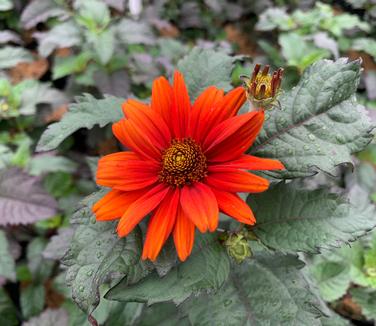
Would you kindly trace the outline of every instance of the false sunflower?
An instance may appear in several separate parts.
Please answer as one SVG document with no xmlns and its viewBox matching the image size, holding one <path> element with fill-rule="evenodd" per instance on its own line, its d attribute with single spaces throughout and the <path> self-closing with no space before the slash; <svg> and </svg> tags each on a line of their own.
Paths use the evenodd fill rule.
<svg viewBox="0 0 376 326">
<path fill-rule="evenodd" d="M 176 70 L 172 86 L 164 77 L 157 78 L 152 85 L 152 96 L 150 105 L 131 99 L 127 100 L 122 107 L 125 118 L 113 124 L 113 133 L 122 144 L 129 150 L 115 153 L 102 157 L 99 161 L 97 173 L 97 184 L 113 189 L 94 205 L 93 210 L 98 221 L 104 221 L 120 219 L 117 228 L 118 236 L 125 237 L 151 212 L 142 255 L 143 259 L 155 260 L 167 239 L 172 234 L 178 256 L 183 262 L 190 254 L 194 243 L 195 227 L 201 232 L 215 231 L 218 225 L 219 213 L 221 211 L 242 223 L 253 225 L 256 221 L 251 209 L 236 193 L 240 192 L 255 193 L 265 191 L 270 183 L 265 179 L 246 170 L 276 170 L 285 168 L 279 161 L 244 154 L 253 143 L 263 124 L 265 114 L 261 111 L 248 113 L 237 116 L 237 112 L 247 99 L 243 87 L 236 88 L 226 94 L 221 90 L 213 86 L 209 87 L 191 104 L 183 76 Z"/>
</svg>

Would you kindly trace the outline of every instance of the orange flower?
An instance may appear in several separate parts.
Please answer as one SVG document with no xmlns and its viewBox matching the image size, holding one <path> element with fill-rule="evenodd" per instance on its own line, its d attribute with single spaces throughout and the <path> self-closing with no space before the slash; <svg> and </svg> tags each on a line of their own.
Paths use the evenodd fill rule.
<svg viewBox="0 0 376 326">
<path fill-rule="evenodd" d="M 121 238 L 127 235 L 151 212 L 142 258 L 155 260 L 165 242 L 172 233 L 178 256 L 183 261 L 190 255 L 194 241 L 195 227 L 201 232 L 217 230 L 219 210 L 242 223 L 253 225 L 256 221 L 250 208 L 236 193 L 241 192 L 255 193 L 265 191 L 269 184 L 266 179 L 250 173 L 245 170 L 269 170 L 284 169 L 283 165 L 276 160 L 258 158 L 243 153 L 252 145 L 262 126 L 264 119 L 264 112 L 252 112 L 237 116 L 237 112 L 247 99 L 243 88 L 239 87 L 226 94 L 213 86 L 209 87 L 191 104 L 183 77 L 180 72 L 175 72 L 173 86 L 162 76 L 153 82 L 151 106 L 132 99 L 127 100 L 122 107 L 125 117 L 113 125 L 113 133 L 129 151 L 114 153 L 101 158 L 98 165 L 97 184 L 113 189 L 93 206 L 93 210 L 98 221 L 106 221 L 120 218 L 117 229 L 118 234 Z"/>
</svg>

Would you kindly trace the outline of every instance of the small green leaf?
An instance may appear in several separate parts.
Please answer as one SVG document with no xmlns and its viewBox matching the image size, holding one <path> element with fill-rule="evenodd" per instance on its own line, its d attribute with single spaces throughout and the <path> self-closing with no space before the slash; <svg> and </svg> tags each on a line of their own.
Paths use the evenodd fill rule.
<svg viewBox="0 0 376 326">
<path fill-rule="evenodd" d="M 105 297 L 108 299 L 129 302 L 145 302 L 149 304 L 164 302 L 172 300 L 176 303 L 180 303 L 193 294 L 196 294 L 202 291 L 216 290 L 220 288 L 227 278 L 230 270 L 230 263 L 227 255 L 224 249 L 219 243 L 216 235 L 204 234 L 206 235 L 198 235 L 195 241 L 195 247 L 191 255 L 186 262 L 179 264 L 171 270 L 162 278 L 155 272 L 135 284 L 130 285 L 125 280 L 117 285 L 108 292 Z"/>
<path fill-rule="evenodd" d="M 99 33 L 88 33 L 88 40 L 92 45 L 95 53 L 99 60 L 102 65 L 106 65 L 111 59 L 114 53 L 115 49 L 115 36 L 113 28 L 109 28 Z"/>
<path fill-rule="evenodd" d="M 320 293 L 323 299 L 330 302 L 334 301 L 342 297 L 348 290 L 351 284 L 354 284 L 362 286 L 367 286 L 369 282 L 363 270 L 364 260 L 364 252 L 363 245 L 359 240 L 349 246 L 345 246 L 333 251 L 323 251 L 321 255 L 318 255 L 313 258 L 313 262 L 310 266 L 310 271 L 320 291 Z"/>
<path fill-rule="evenodd" d="M 317 253 L 320 248 L 330 248 L 355 239 L 375 227 L 376 223 L 374 206 L 369 205 L 362 209 L 358 209 L 339 196 L 331 194 L 324 190 L 300 190 L 292 183 L 286 185 L 282 182 L 265 193 L 248 196 L 248 202 L 253 209 L 257 222 L 252 230 L 263 243 L 267 246 L 283 252 L 294 253 L 298 251 Z"/>
<path fill-rule="evenodd" d="M 84 94 L 85 95 L 76 98 L 76 103 L 71 104 L 69 110 L 59 122 L 51 124 L 42 135 L 38 143 L 37 148 L 38 151 L 46 151 L 54 149 L 66 138 L 80 128 L 92 129 L 97 123 L 101 128 L 112 122 L 120 120 L 122 116 L 121 107 L 123 100 L 119 98 L 108 96 L 103 99 L 97 100 L 92 95 Z"/>
<path fill-rule="evenodd" d="M 17 312 L 16 308 L 3 288 L 0 288 L 0 325 L 10 326 L 14 326 L 19 325 L 19 322 L 17 316 Z"/>
<path fill-rule="evenodd" d="M 32 55 L 25 49 L 20 47 L 6 46 L 0 49 L 0 69 L 11 68 L 18 64 L 20 62 L 28 62 L 32 61 Z"/>
<path fill-rule="evenodd" d="M 216 52 L 212 50 L 206 50 L 196 47 L 187 55 L 179 61 L 177 67 L 184 75 L 191 100 L 192 101 L 197 98 L 197 96 L 209 86 L 213 85 L 219 88 L 222 88 L 227 91 L 231 88 L 231 74 L 233 67 L 234 58 L 220 52 Z"/>
<path fill-rule="evenodd" d="M 75 56 L 64 57 L 60 58 L 61 57 L 56 57 L 54 61 L 53 72 L 53 79 L 55 80 L 66 76 L 84 71 L 88 63 L 92 56 L 92 54 L 88 52 L 81 52 L 79 55 Z"/>
<path fill-rule="evenodd" d="M 20 302 L 21 307 L 23 316 L 24 319 L 28 319 L 42 312 L 45 304 L 45 290 L 43 284 L 31 284 L 25 288 L 21 291 Z"/>
<path fill-rule="evenodd" d="M 11 280 L 15 281 L 16 274 L 15 271 L 15 264 L 14 259 L 11 254 L 8 240 L 4 231 L 0 229 L 0 276 L 4 277 Z"/>
<path fill-rule="evenodd" d="M 371 131 L 373 127 L 363 107 L 357 104 L 354 96 L 359 80 L 360 68 L 360 61 L 349 62 L 345 59 L 340 59 L 334 62 L 327 60 L 320 61 L 312 65 L 304 74 L 298 85 L 280 97 L 282 110 L 275 110 L 267 114 L 263 130 L 259 135 L 255 143 L 251 149 L 251 153 L 257 156 L 279 159 L 284 163 L 286 170 L 277 173 L 267 172 L 268 174 L 282 178 L 294 178 L 312 175 L 321 170 L 331 173 L 337 165 L 352 162 L 351 153 L 357 152 L 365 148 L 372 138 Z"/>
<path fill-rule="evenodd" d="M 372 289 L 362 288 L 352 288 L 354 289 L 349 290 L 353 300 L 360 306 L 362 310 L 362 314 L 368 319 L 372 320 L 376 320 L 376 290 Z"/>
</svg>

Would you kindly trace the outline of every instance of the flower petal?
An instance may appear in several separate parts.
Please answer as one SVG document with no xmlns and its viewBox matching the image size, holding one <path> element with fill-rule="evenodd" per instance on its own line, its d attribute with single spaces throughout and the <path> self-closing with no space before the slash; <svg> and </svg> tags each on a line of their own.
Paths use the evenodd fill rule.
<svg viewBox="0 0 376 326">
<path fill-rule="evenodd" d="M 105 221 L 117 219 L 121 217 L 129 206 L 135 201 L 139 198 L 145 193 L 146 189 L 139 190 L 126 192 L 117 190 L 111 190 L 94 205 L 92 210 L 96 216 L 96 221 Z"/>
<path fill-rule="evenodd" d="M 174 189 L 170 188 L 169 192 L 155 211 L 148 224 L 147 233 L 142 255 L 142 259 L 149 259 L 153 261 L 156 259 L 163 245 L 166 241 L 171 233 L 175 223 L 179 201 L 180 190 L 177 188 Z"/>
<path fill-rule="evenodd" d="M 173 90 L 173 100 L 171 112 L 171 119 L 173 130 L 174 137 L 179 138 L 183 138 L 187 136 L 187 132 L 189 129 L 189 123 L 191 107 L 188 92 L 184 80 L 183 75 L 179 71 L 175 71 L 174 75 Z"/>
<path fill-rule="evenodd" d="M 209 186 L 214 187 L 220 190 L 234 193 L 239 192 L 246 192 L 255 193 L 262 192 L 268 189 L 269 184 L 268 180 L 248 172 L 242 171 L 234 171 L 232 168 L 226 171 L 216 172 L 211 172 L 209 167 L 209 174 L 206 179 L 206 182 Z"/>
<path fill-rule="evenodd" d="M 171 110 L 173 91 L 171 86 L 168 81 L 165 77 L 160 77 L 154 81 L 152 87 L 152 91 L 151 106 L 152 110 L 158 113 L 164 120 L 170 128 L 171 114 Z"/>
<path fill-rule="evenodd" d="M 127 118 L 131 120 L 145 135 L 159 150 L 165 149 L 170 142 L 171 136 L 169 129 L 161 116 L 155 111 L 151 110 L 149 106 L 139 102 L 132 99 L 130 99 L 122 104 L 123 111 Z"/>
<path fill-rule="evenodd" d="M 193 247 L 195 234 L 195 228 L 194 224 L 187 216 L 179 206 L 177 214 L 176 223 L 173 232 L 173 236 L 176 249 L 178 256 L 181 261 L 185 261 L 191 253 Z"/>
<path fill-rule="evenodd" d="M 130 205 L 122 216 L 118 225 L 117 228 L 118 235 L 121 237 L 128 235 L 134 228 L 142 219 L 159 205 L 166 195 L 168 193 L 169 187 L 163 184 L 159 184 L 154 187 L 148 191 L 137 200 Z"/>
<path fill-rule="evenodd" d="M 149 105 L 146 104 L 135 99 L 127 99 L 122 105 L 122 110 L 125 117 L 129 118 L 128 113 L 129 115 L 129 110 L 135 110 L 135 111 L 139 110 L 150 109 Z"/>
<path fill-rule="evenodd" d="M 209 86 L 205 91 L 200 94 L 193 104 L 191 113 L 190 134 L 197 142 L 201 142 L 201 141 L 207 133 L 208 129 L 208 120 L 215 107 L 216 104 L 222 99 L 224 94 L 223 90 L 218 89 L 213 86 Z"/>
<path fill-rule="evenodd" d="M 210 132 L 205 140 L 203 148 L 209 162 L 220 162 L 233 160 L 239 158 L 252 145 L 261 129 L 264 121 L 264 112 L 251 112 L 246 114 L 228 119 L 221 123 Z"/>
<path fill-rule="evenodd" d="M 222 212 L 234 218 L 242 223 L 251 225 L 255 224 L 256 220 L 250 207 L 236 194 L 212 188 L 212 190 L 216 196 L 219 208 Z"/>
<path fill-rule="evenodd" d="M 128 152 L 119 152 L 104 156 L 99 160 L 96 178 L 97 184 L 119 190 L 130 191 L 140 189 L 153 184 L 158 181 L 158 175 L 159 165 L 153 161 L 144 161 L 139 159 L 134 153 Z"/>
<path fill-rule="evenodd" d="M 232 168 L 235 169 L 258 170 L 281 170 L 285 169 L 284 165 L 278 160 L 269 159 L 256 157 L 254 156 L 245 154 L 238 159 L 226 162 L 223 162 L 216 164 L 210 166 L 211 171 L 216 171 L 218 172 L 224 169 Z"/>
<path fill-rule="evenodd" d="M 181 193 L 180 201 L 183 211 L 187 216 L 196 226 L 202 233 L 208 230 L 212 232 L 216 230 L 218 223 L 218 216 L 219 212 L 216 197 L 208 186 L 204 184 L 199 182 L 195 182 L 192 186 L 183 186 Z"/>
<path fill-rule="evenodd" d="M 145 134 L 143 130 L 138 127 L 130 120 L 123 119 L 113 124 L 112 129 L 114 134 L 121 143 L 128 148 L 132 149 L 135 152 L 140 156 L 146 159 L 150 159 L 158 161 L 161 156 L 161 152 L 157 148 Z"/>
</svg>

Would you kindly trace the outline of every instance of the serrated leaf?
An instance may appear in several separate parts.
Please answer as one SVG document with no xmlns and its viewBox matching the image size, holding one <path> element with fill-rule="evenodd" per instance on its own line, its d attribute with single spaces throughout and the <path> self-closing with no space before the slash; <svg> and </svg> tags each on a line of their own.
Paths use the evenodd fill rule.
<svg viewBox="0 0 376 326">
<path fill-rule="evenodd" d="M 80 201 L 75 211 L 71 217 L 70 222 L 72 224 L 81 224 L 86 225 L 90 223 L 90 222 L 95 223 L 95 216 L 93 220 L 92 207 L 92 206 L 104 196 L 109 190 L 109 189 L 102 188 L 102 189 L 98 191 L 91 194 Z"/>
<path fill-rule="evenodd" d="M 184 75 L 185 81 L 188 88 L 190 97 L 192 101 L 197 98 L 197 96 L 209 86 L 213 85 L 219 88 L 223 88 L 225 90 L 229 90 L 231 87 L 231 74 L 233 67 L 234 58 L 223 53 L 210 50 L 206 50 L 196 47 L 187 55 L 179 61 L 177 67 Z"/>
<path fill-rule="evenodd" d="M 19 169 L 15 168 L 6 169 L 0 170 L 0 225 L 7 225 L 28 224 L 51 217 L 56 214 L 57 208 L 57 203 L 50 195 L 43 190 L 37 178 L 31 176 Z"/>
<path fill-rule="evenodd" d="M 358 209 L 342 198 L 334 194 L 331 194 L 324 190 L 317 190 L 313 191 L 296 188 L 294 183 L 286 184 L 282 182 L 265 193 L 248 196 L 248 202 L 253 209 L 257 222 L 252 229 L 258 238 L 267 246 L 283 252 L 293 253 L 299 251 L 317 253 L 320 248 L 330 248 L 355 239 L 376 226 L 375 210 L 373 206 L 369 205 L 363 209 Z"/>
<path fill-rule="evenodd" d="M 141 238 L 138 228 L 125 238 L 118 238 L 115 229 L 115 224 L 111 222 L 99 223 L 78 226 L 71 242 L 70 248 L 62 260 L 63 264 L 69 267 L 67 273 L 66 280 L 68 285 L 72 290 L 72 297 L 82 310 L 91 313 L 99 303 L 99 285 L 101 285 L 106 277 L 121 279 L 139 262 L 141 250 Z"/>
<path fill-rule="evenodd" d="M 29 29 L 37 25 L 38 23 L 43 22 L 52 17 L 63 17 L 69 15 L 63 8 L 58 6 L 55 1 L 47 0 L 33 0 L 26 6 L 22 13 L 21 18 L 21 22 L 24 28 Z"/>
<path fill-rule="evenodd" d="M 10 251 L 10 246 L 5 233 L 4 231 L 0 229 L 0 276 L 4 277 L 11 280 L 15 281 L 15 264 L 14 259 Z"/>
<path fill-rule="evenodd" d="M 373 137 L 370 133 L 372 126 L 363 107 L 358 105 L 354 97 L 359 80 L 360 68 L 360 61 L 349 62 L 345 59 L 340 59 L 334 62 L 327 60 L 319 61 L 306 70 L 298 85 L 290 91 L 285 93 L 279 99 L 283 110 L 275 110 L 269 114 L 263 130 L 251 149 L 251 153 L 257 156 L 279 159 L 284 163 L 286 170 L 279 173 L 267 173 L 282 178 L 293 178 L 314 175 L 319 169 L 330 173 L 338 164 L 351 162 L 351 153 L 363 150 Z"/>
<path fill-rule="evenodd" d="M 360 306 L 362 310 L 362 314 L 368 319 L 372 320 L 376 320 L 376 290 L 372 289 L 362 288 L 354 288 L 350 290 L 350 293 L 353 300 Z"/>
<path fill-rule="evenodd" d="M 42 135 L 37 146 L 37 151 L 46 151 L 54 149 L 66 138 L 80 128 L 85 128 L 92 129 L 97 123 L 101 128 L 112 122 L 120 120 L 122 116 L 121 107 L 123 100 L 119 98 L 108 96 L 103 99 L 98 100 L 89 94 L 85 94 L 82 96 L 76 97 L 76 103 L 71 104 L 68 111 L 59 122 L 51 124 Z"/>
<path fill-rule="evenodd" d="M 42 312 L 43 308 L 45 304 L 45 290 L 43 284 L 32 284 L 24 288 L 21 292 L 20 299 L 20 303 L 22 311 L 23 318 L 28 319 Z"/>
<path fill-rule="evenodd" d="M 66 310 L 61 308 L 57 309 L 47 309 L 38 316 L 32 318 L 28 321 L 24 323 L 23 322 L 23 326 L 66 326 L 71 325 L 67 322 L 69 321 L 69 316 Z"/>
<path fill-rule="evenodd" d="M 318 318 L 322 315 L 319 309 L 320 305 L 318 301 L 310 292 L 309 286 L 299 270 L 304 264 L 293 256 L 285 256 L 263 252 L 255 255 L 252 259 L 232 268 L 228 282 L 216 293 L 212 295 L 205 295 L 198 297 L 193 297 L 181 307 L 188 315 L 191 324 L 199 326 L 204 325 L 253 325 L 257 326 L 274 325 L 319 326 L 320 322 Z"/>
<path fill-rule="evenodd" d="M 17 310 L 16 308 L 3 288 L 0 288 L 0 324 L 3 325 L 10 326 L 14 326 L 19 325 L 19 322 L 17 316 Z"/>
<path fill-rule="evenodd" d="M 20 62 L 28 62 L 32 61 L 33 58 L 31 54 L 25 49 L 21 47 L 6 46 L 0 49 L 0 69 L 12 68 Z"/>
<path fill-rule="evenodd" d="M 121 282 L 109 291 L 105 297 L 109 299 L 128 302 L 145 302 L 149 304 L 164 302 L 172 300 L 176 303 L 180 303 L 191 295 L 204 291 L 217 290 L 227 279 L 230 269 L 230 262 L 225 250 L 219 243 L 216 235 L 205 234 L 196 236 L 195 246 L 193 252 L 187 261 L 179 264 L 174 268 L 170 270 L 168 274 L 161 278 L 156 272 L 151 274 L 137 283 L 130 285 L 125 281 Z"/>
</svg>

